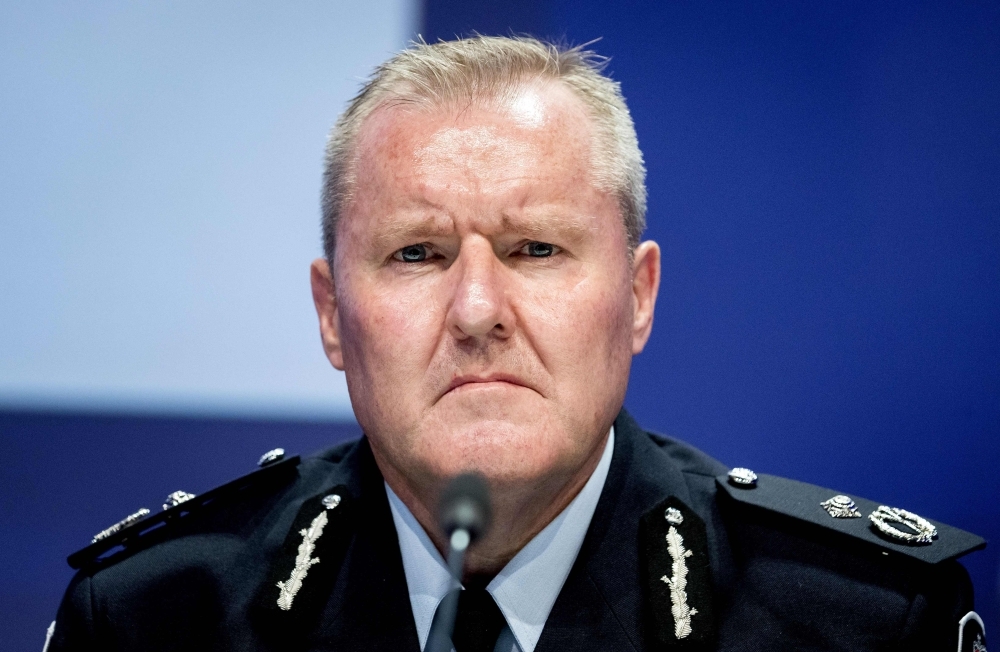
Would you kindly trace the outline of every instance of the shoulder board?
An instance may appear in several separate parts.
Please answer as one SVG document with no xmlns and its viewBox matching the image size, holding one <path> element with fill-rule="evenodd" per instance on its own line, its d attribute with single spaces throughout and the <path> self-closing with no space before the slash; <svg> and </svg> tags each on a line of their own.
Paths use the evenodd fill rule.
<svg viewBox="0 0 1000 652">
<path fill-rule="evenodd" d="M 152 532 L 222 499 L 227 498 L 264 481 L 277 480 L 294 472 L 300 461 L 299 456 L 297 456 L 270 463 L 258 470 L 197 496 L 176 492 L 170 495 L 183 494 L 179 501 L 172 499 L 173 505 L 164 505 L 163 511 L 149 516 L 149 510 L 143 509 L 97 535 L 90 545 L 70 555 L 67 560 L 70 567 L 77 569 L 96 561 L 106 552 L 120 546 L 127 548 L 136 546 Z"/>
<path fill-rule="evenodd" d="M 735 469 L 728 474 L 716 477 L 717 484 L 736 502 L 749 505 L 842 533 L 876 546 L 886 555 L 896 553 L 932 564 L 936 564 L 985 547 L 986 542 L 982 537 L 912 513 L 904 510 L 883 505 L 857 496 L 850 496 L 818 486 L 766 474 L 757 475 L 747 469 Z"/>
</svg>

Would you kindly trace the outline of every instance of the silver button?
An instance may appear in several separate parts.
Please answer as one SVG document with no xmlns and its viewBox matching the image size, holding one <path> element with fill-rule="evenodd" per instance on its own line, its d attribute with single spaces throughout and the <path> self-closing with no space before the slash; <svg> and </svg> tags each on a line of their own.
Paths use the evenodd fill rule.
<svg viewBox="0 0 1000 652">
<path fill-rule="evenodd" d="M 665 511 L 665 518 L 667 522 L 673 525 L 678 525 L 683 524 L 684 518 L 681 512 L 677 509 L 673 507 L 668 507 Z"/>
<path fill-rule="evenodd" d="M 162 506 L 163 510 L 166 510 L 188 501 L 197 496 L 195 494 L 186 492 L 181 490 L 173 492 L 167 496 Z"/>
<path fill-rule="evenodd" d="M 337 494 L 329 494 L 331 495 L 324 496 L 321 501 L 322 504 L 326 509 L 331 510 L 335 508 L 340 504 L 341 500 L 341 496 Z"/>
<path fill-rule="evenodd" d="M 285 450 L 282 448 L 275 448 L 263 454 L 258 462 L 258 467 L 265 467 L 282 460 L 285 456 Z"/>
<path fill-rule="evenodd" d="M 756 473 L 749 469 L 741 467 L 736 467 L 731 470 L 728 475 L 729 481 L 736 486 L 743 488 L 752 488 L 756 486 L 758 477 Z"/>
</svg>

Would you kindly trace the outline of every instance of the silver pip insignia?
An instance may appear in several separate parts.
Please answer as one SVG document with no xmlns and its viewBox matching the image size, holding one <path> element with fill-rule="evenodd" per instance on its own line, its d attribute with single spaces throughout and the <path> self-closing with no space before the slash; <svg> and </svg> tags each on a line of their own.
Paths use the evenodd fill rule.
<svg viewBox="0 0 1000 652">
<path fill-rule="evenodd" d="M 820 504 L 832 518 L 860 518 L 862 515 L 858 510 L 854 501 L 846 495 L 838 495 L 820 503 Z"/>
<path fill-rule="evenodd" d="M 167 496 L 162 506 L 162 510 L 166 510 L 188 501 L 196 497 L 196 495 L 182 490 L 173 492 Z"/>
</svg>

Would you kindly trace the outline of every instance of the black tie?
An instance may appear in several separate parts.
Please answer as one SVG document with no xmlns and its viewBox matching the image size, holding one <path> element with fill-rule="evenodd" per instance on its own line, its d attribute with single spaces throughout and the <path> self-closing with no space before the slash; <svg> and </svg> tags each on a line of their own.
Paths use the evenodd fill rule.
<svg viewBox="0 0 1000 652">
<path fill-rule="evenodd" d="M 492 597 L 485 588 L 490 578 L 483 579 L 473 578 L 464 583 L 466 588 L 460 594 L 453 637 L 452 639 L 456 652 L 493 652 L 499 636 L 506 623 L 504 616 Z"/>
</svg>

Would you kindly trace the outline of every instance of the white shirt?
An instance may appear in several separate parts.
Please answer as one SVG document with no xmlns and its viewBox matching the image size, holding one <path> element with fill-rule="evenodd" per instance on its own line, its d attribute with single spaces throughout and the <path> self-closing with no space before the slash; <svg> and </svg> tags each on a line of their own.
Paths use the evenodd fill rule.
<svg viewBox="0 0 1000 652">
<path fill-rule="evenodd" d="M 606 480 L 613 452 L 615 432 L 612 426 L 600 461 L 584 487 L 563 511 L 516 554 L 486 588 L 496 602 L 507 622 L 495 648 L 495 652 L 533 652 L 550 612 L 575 561 L 588 529 Z M 386 489 L 399 543 L 414 618 L 421 650 L 425 647 L 434 613 L 450 587 L 450 576 L 446 563 L 420 524 L 387 483 Z"/>
</svg>

